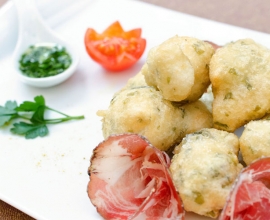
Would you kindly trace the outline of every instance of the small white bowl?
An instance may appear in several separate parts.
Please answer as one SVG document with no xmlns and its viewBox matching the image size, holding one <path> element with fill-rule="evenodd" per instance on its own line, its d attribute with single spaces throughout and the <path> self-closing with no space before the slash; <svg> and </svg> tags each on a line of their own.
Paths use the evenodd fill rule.
<svg viewBox="0 0 270 220">
<path fill-rule="evenodd" d="M 79 61 L 79 56 L 78 56 L 76 51 L 72 48 L 67 45 L 60 45 L 65 47 L 67 52 L 71 57 L 72 61 L 71 60 L 71 65 L 64 71 L 54 76 L 45 77 L 41 78 L 37 78 L 29 77 L 21 72 L 19 68 L 20 64 L 19 61 L 21 57 L 21 56 L 24 52 L 23 53 L 22 51 L 20 56 L 19 53 L 16 53 L 16 57 L 14 57 L 13 62 L 14 60 L 14 65 L 15 71 L 21 81 L 26 84 L 31 86 L 38 87 L 43 87 L 43 88 L 47 87 L 51 87 L 59 84 L 63 82 L 69 78 L 76 71 Z M 43 42 L 42 45 L 44 44 Z"/>
<path fill-rule="evenodd" d="M 13 66 L 20 80 L 25 83 L 32 86 L 39 87 L 49 87 L 54 86 L 61 83 L 70 77 L 75 71 L 79 62 L 79 57 L 77 52 L 74 47 L 65 41 L 59 38 L 46 24 L 37 10 L 35 3 L 35 0 L 13 0 L 17 10 L 19 25 L 19 32 L 18 41 L 15 50 L 13 54 Z M 20 71 L 19 66 L 20 65 L 19 61 L 24 52 L 32 45 L 38 45 L 36 44 L 42 45 L 46 44 L 53 45 L 59 45 L 64 47 L 71 57 L 72 61 L 70 67 L 63 72 L 57 75 L 48 77 L 40 78 L 32 78 L 25 75 Z"/>
</svg>

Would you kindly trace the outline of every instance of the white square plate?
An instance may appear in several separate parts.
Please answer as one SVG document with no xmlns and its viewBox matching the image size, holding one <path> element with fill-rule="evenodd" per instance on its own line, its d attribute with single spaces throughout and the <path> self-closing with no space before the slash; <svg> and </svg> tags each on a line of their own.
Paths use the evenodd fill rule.
<svg viewBox="0 0 270 220">
<path fill-rule="evenodd" d="M 125 84 L 127 80 L 138 72 L 144 63 L 148 50 L 175 35 L 183 35 L 196 37 L 203 40 L 209 40 L 221 45 L 242 38 L 252 38 L 259 43 L 270 47 L 269 35 L 187 15 L 133 0 L 64 0 L 52 1 L 38 0 L 38 6 L 43 16 L 52 28 L 68 41 L 76 45 L 80 54 L 80 62 L 77 72 L 69 79 L 60 85 L 51 88 L 41 89 L 31 87 L 19 82 L 10 65 L 11 57 L 17 38 L 17 19 L 15 9 L 12 2 L 8 2 L 0 11 L 0 105 L 4 105 L 7 100 L 15 100 L 20 103 L 26 100 L 31 100 L 38 95 L 43 95 L 49 106 L 70 115 L 85 115 L 85 120 L 69 122 L 49 127 L 50 132 L 49 136 L 32 140 L 25 140 L 24 137 L 14 135 L 9 132 L 9 128 L 0 128 L 0 199 L 14 206 L 37 219 L 57 220 L 61 219 L 75 220 L 101 219 L 87 196 L 86 187 L 89 180 L 87 173 L 90 158 L 94 147 L 103 140 L 100 119 L 96 114 L 97 110 L 107 108 L 114 92 L 118 91 Z M 143 37 L 147 39 L 147 47 L 143 56 L 137 64 L 128 70 L 114 74 L 106 71 L 88 57 L 84 47 L 84 35 L 87 28 L 91 27 L 100 32 L 116 20 L 120 21 L 125 30 L 141 27 Z M 187 219 L 208 219 L 208 218 L 188 214 Z"/>
</svg>

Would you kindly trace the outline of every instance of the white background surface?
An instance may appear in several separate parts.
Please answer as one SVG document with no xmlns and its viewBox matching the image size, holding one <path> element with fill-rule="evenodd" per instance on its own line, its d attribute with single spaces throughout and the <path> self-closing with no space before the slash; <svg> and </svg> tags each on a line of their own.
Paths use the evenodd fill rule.
<svg viewBox="0 0 270 220">
<path fill-rule="evenodd" d="M 70 115 L 85 115 L 85 120 L 79 121 L 73 121 L 57 125 L 49 126 L 50 133 L 48 137 L 26 140 L 22 137 L 11 134 L 8 127 L 0 129 L 0 198 L 37 219 L 57 220 L 62 219 L 68 220 L 101 219 L 88 199 L 86 188 L 89 179 L 87 172 L 93 148 L 103 140 L 100 118 L 96 116 L 96 110 L 107 108 L 114 92 L 120 89 L 128 79 L 139 71 L 145 60 L 148 50 L 152 47 L 177 34 L 191 36 L 204 40 L 209 40 L 221 45 L 234 40 L 249 37 L 266 46 L 270 47 L 270 39 L 269 35 L 230 26 L 182 14 L 132 0 L 83 0 L 73 1 L 69 0 L 51 1 L 39 0 L 38 5 L 42 14 L 50 26 L 65 39 L 77 46 L 80 53 L 80 64 L 75 74 L 65 82 L 55 87 L 44 89 L 35 88 L 25 85 L 19 81 L 10 66 L 11 56 L 17 40 L 17 23 L 15 10 L 11 2 L 0 10 L 0 105 L 4 105 L 7 100 L 15 100 L 20 103 L 26 100 L 32 100 L 37 95 L 43 95 L 49 106 Z M 125 30 L 141 27 L 143 37 L 147 39 L 147 46 L 146 51 L 140 61 L 130 69 L 117 74 L 113 74 L 104 70 L 90 59 L 86 53 L 83 41 L 85 31 L 89 27 L 95 28 L 98 32 L 102 32 L 105 28 L 116 20 L 120 21 Z M 192 216 L 186 219 L 206 219 L 208 218 Z"/>
</svg>

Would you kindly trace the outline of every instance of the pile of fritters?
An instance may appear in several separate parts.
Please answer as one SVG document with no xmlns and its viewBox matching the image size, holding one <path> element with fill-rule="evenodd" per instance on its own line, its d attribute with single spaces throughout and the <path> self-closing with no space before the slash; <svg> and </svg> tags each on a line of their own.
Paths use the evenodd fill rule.
<svg viewBox="0 0 270 220">
<path fill-rule="evenodd" d="M 210 84 L 209 73 L 209 65 L 211 57 L 214 53 L 214 49 L 210 44 L 195 38 L 174 36 L 160 45 L 150 50 L 145 64 L 140 72 L 133 78 L 128 81 L 124 88 L 115 94 L 108 109 L 99 111 L 98 115 L 103 117 L 102 122 L 103 134 L 105 138 L 113 134 L 126 133 L 137 133 L 145 136 L 155 147 L 165 151 L 179 143 L 186 134 L 193 132 L 201 128 L 208 128 L 213 126 L 212 114 L 204 103 L 198 100 L 206 90 Z"/>
<path fill-rule="evenodd" d="M 210 217 L 216 218 L 223 207 L 232 185 L 243 166 L 239 161 L 238 156 L 240 150 L 243 160 L 243 165 L 248 164 L 264 156 L 270 156 L 270 122 L 267 115 L 270 111 L 270 58 L 270 50 L 248 38 L 232 42 L 217 49 L 213 47 L 211 43 L 191 37 L 184 37 L 174 36 L 149 51 L 146 62 L 139 73 L 135 77 L 131 78 L 123 88 L 115 94 L 107 110 L 98 110 L 98 115 L 102 117 L 102 126 L 104 138 L 114 134 L 127 133 L 137 133 L 144 136 L 156 147 L 165 152 L 174 148 L 171 167 L 170 167 L 174 183 L 180 195 L 186 210 Z M 245 125 L 244 131 L 239 140 L 232 132 Z"/>
<path fill-rule="evenodd" d="M 261 118 L 269 111 L 270 107 L 270 94 L 270 50 L 260 45 L 249 39 L 242 39 L 228 44 L 222 48 L 218 49 L 212 58 L 210 64 L 210 80 L 211 80 L 214 97 L 213 106 L 213 113 L 214 127 L 220 129 L 233 132 L 238 128 L 253 120 Z"/>
</svg>

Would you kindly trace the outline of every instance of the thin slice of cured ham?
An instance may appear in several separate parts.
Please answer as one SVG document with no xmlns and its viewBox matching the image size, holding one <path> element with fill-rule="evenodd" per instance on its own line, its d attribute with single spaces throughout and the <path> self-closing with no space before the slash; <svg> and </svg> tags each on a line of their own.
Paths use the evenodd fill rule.
<svg viewBox="0 0 270 220">
<path fill-rule="evenodd" d="M 91 160 L 91 164 L 88 171 L 90 178 L 87 191 L 92 204 L 96 207 L 98 212 L 106 219 L 149 219 L 161 220 L 170 219 L 177 220 L 184 219 L 184 210 L 180 198 L 175 189 L 168 169 L 170 162 L 169 157 L 164 153 L 154 147 L 144 138 L 135 134 L 123 134 L 111 136 L 97 146 L 94 150 Z"/>
<path fill-rule="evenodd" d="M 270 158 L 268 157 L 256 161 L 244 169 L 240 174 L 229 196 L 227 203 L 224 208 L 220 216 L 219 220 L 266 220 L 270 219 L 270 188 Z"/>
</svg>

